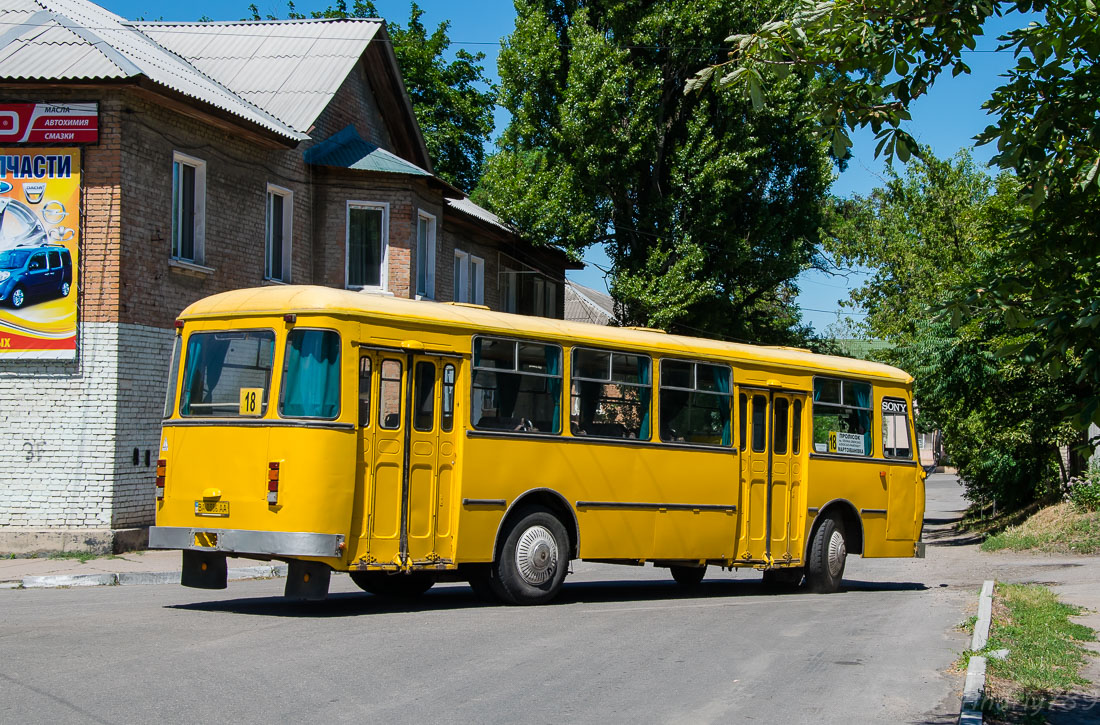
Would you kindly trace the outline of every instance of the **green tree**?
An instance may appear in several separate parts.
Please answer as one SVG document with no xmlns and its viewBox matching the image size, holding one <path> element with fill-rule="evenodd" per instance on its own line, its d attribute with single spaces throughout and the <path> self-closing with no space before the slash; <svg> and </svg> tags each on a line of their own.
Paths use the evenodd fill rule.
<svg viewBox="0 0 1100 725">
<path fill-rule="evenodd" d="M 991 17 L 1020 12 L 1021 26 L 1002 37 L 1001 49 L 1015 53 L 1016 63 L 1007 80 L 983 105 L 997 120 L 976 138 L 980 144 L 996 143 L 995 164 L 1016 174 L 1032 212 L 1013 222 L 985 277 L 956 288 L 945 303 L 956 326 L 969 318 L 999 318 L 1003 327 L 1020 332 L 1021 339 L 998 350 L 1026 365 L 1038 365 L 1058 379 L 1068 370 L 1076 388 L 1065 414 L 1082 430 L 1089 421 L 1100 423 L 1100 354 L 1095 343 L 1100 326 L 1100 246 L 1094 220 L 1100 196 L 1100 126 L 1097 122 L 1096 88 L 1100 86 L 1100 18 L 1095 0 L 983 0 L 973 3 L 914 0 L 813 0 L 747 34 L 735 31 L 726 40 L 733 45 L 729 60 L 707 66 L 685 87 L 689 92 L 715 79 L 752 97 L 760 107 L 770 102 L 785 76 L 793 71 L 812 73 L 826 82 L 810 87 L 820 131 L 840 156 L 850 147 L 849 130 L 867 127 L 880 139 L 876 152 L 907 161 L 916 146 L 904 127 L 912 101 L 924 95 L 944 72 L 969 73 L 964 56 Z"/>
<path fill-rule="evenodd" d="M 493 131 L 494 88 L 483 72 L 484 53 L 472 54 L 462 49 L 457 50 L 450 62 L 444 57 L 452 45 L 448 35 L 449 21 L 442 22 L 430 34 L 422 21 L 424 11 L 413 1 L 407 27 L 387 21 L 387 27 L 417 121 L 421 128 L 436 175 L 464 190 L 474 189 L 480 179 L 485 158 L 485 146 Z M 310 12 L 311 18 L 379 18 L 377 7 L 369 0 L 355 0 L 350 11 L 345 0 L 340 0 L 323 10 Z M 288 18 L 301 19 L 306 15 L 298 12 L 293 2 L 288 2 Z M 249 6 L 253 21 L 262 19 L 256 5 Z"/>
<path fill-rule="evenodd" d="M 726 28 L 755 28 L 777 5 L 767 2 L 584 2 L 577 0 L 517 0 L 516 28 L 504 41 L 499 61 L 501 102 L 513 115 L 475 197 L 539 242 L 559 244 L 577 254 L 592 244 L 605 244 L 612 263 L 611 286 L 623 323 L 764 342 L 788 342 L 805 336 L 794 301 L 793 278 L 813 261 L 822 200 L 830 180 L 829 158 L 805 117 L 803 79 L 793 77 L 775 88 L 776 105 L 757 115 L 736 94 L 719 89 L 686 98 L 679 90 L 701 62 L 718 60 Z"/>
<path fill-rule="evenodd" d="M 1007 171 L 993 179 L 977 167 L 965 151 L 952 160 L 938 160 L 926 149 L 902 176 L 890 168 L 886 184 L 865 197 L 836 202 L 824 247 L 841 265 L 860 265 L 873 271 L 865 284 L 851 293 L 852 301 L 868 311 L 863 332 L 894 344 L 879 357 L 908 371 L 915 376 L 915 395 L 920 411 L 918 426 L 942 429 L 947 452 L 959 470 L 972 501 L 995 501 L 1005 506 L 1017 506 L 1058 488 L 1060 456 L 1058 447 L 1073 441 L 1073 432 L 1062 422 L 1064 405 L 1072 401 L 1074 382 L 1046 369 L 1022 365 L 1018 360 L 995 355 L 996 350 L 1028 340 L 1035 333 L 1007 327 L 998 314 L 976 314 L 955 326 L 928 318 L 927 312 L 962 287 L 970 287 L 990 275 L 1003 273 L 999 252 L 1021 220 L 1029 218 L 1030 209 L 1019 201 L 1019 182 Z"/>
</svg>

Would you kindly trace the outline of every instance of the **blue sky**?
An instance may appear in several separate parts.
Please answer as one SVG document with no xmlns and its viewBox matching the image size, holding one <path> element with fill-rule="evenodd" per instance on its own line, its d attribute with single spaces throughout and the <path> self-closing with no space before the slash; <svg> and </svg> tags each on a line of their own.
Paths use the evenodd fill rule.
<svg viewBox="0 0 1100 725">
<path fill-rule="evenodd" d="M 1002 81 L 1001 77 L 1013 64 L 1012 53 L 994 52 L 997 36 L 1022 23 L 1020 16 L 1014 13 L 991 24 L 973 52 L 965 59 L 973 72 L 956 78 L 943 77 L 928 95 L 912 106 L 913 120 L 908 129 L 921 143 L 929 145 L 938 156 L 947 156 L 972 145 L 972 138 L 991 122 L 979 106 Z M 486 74 L 495 79 L 499 40 L 512 30 L 515 14 L 511 0 L 478 0 L 474 2 L 456 2 L 452 0 L 420 0 L 418 4 L 425 10 L 424 20 L 430 29 L 443 20 L 451 20 L 450 36 L 455 46 L 485 53 Z M 247 15 L 248 0 L 193 0 L 189 2 L 140 0 L 99 0 L 100 4 L 123 17 L 153 20 L 195 20 L 204 15 L 216 20 L 239 20 Z M 820 331 L 838 320 L 839 300 L 846 299 L 851 285 L 858 285 L 864 276 L 857 272 L 843 278 L 808 271 L 799 278 L 801 293 L 798 299 L 805 319 Z M 844 173 L 838 173 L 832 190 L 837 196 L 865 195 L 881 182 L 885 165 L 874 157 L 874 142 L 870 133 L 854 135 L 853 159 Z M 376 0 L 375 4 L 383 18 L 402 24 L 408 22 L 409 0 Z M 585 270 L 568 274 L 571 279 L 599 290 L 606 289 L 602 272 L 590 265 Z M 261 14 L 286 15 L 286 2 L 257 1 Z M 589 249 L 585 259 L 607 268 L 607 259 L 600 249 Z M 329 3 L 301 0 L 296 7 L 302 13 L 326 7 Z M 980 147 L 974 151 L 978 161 L 987 161 L 994 151 L 989 147 Z M 496 116 L 498 132 L 507 121 L 507 113 L 499 108 Z"/>
</svg>

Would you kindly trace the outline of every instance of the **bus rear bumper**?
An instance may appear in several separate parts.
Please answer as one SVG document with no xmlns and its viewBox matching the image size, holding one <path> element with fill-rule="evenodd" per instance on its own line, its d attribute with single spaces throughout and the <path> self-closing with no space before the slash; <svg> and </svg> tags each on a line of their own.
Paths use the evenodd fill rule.
<svg viewBox="0 0 1100 725">
<path fill-rule="evenodd" d="M 149 531 L 149 548 L 168 549 L 282 557 L 340 557 L 343 553 L 345 537 L 341 535 L 304 532 L 276 532 L 210 528 L 153 526 Z"/>
</svg>

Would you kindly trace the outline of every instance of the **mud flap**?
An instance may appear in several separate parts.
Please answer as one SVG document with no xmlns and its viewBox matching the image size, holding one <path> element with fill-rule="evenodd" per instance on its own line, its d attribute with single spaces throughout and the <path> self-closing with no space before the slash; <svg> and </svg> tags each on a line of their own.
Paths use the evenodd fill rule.
<svg viewBox="0 0 1100 725">
<path fill-rule="evenodd" d="M 290 560 L 288 570 L 288 574 L 285 587 L 285 597 L 292 599 L 314 601 L 326 599 L 328 591 L 332 569 L 321 562 Z"/>
<path fill-rule="evenodd" d="M 226 555 L 201 551 L 183 550 L 182 557 L 181 584 L 187 587 L 206 589 L 225 589 L 227 585 L 227 564 Z"/>
</svg>

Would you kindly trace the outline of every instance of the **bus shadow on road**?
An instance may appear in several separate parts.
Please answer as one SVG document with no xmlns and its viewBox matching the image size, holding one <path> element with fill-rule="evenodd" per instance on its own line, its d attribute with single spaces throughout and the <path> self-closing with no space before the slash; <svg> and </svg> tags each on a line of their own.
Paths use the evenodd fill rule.
<svg viewBox="0 0 1100 725">
<path fill-rule="evenodd" d="M 462 585 L 438 586 L 416 600 L 395 599 L 354 592 L 331 593 L 324 601 L 308 602 L 289 600 L 282 597 L 256 597 L 203 601 L 165 606 L 170 609 L 272 617 L 292 617 L 327 618 L 459 610 L 501 608 L 507 606 L 497 602 L 487 602 L 476 597 L 470 589 Z M 544 606 L 565 606 L 578 604 L 641 603 L 743 599 L 757 601 L 784 597 L 815 596 L 803 588 L 777 589 L 766 586 L 758 580 L 705 580 L 697 589 L 685 591 L 673 582 L 625 580 L 603 580 L 579 582 L 567 582 L 556 599 Z M 930 588 L 926 584 L 915 582 L 876 582 L 844 579 L 840 591 L 850 593 L 922 591 Z"/>
</svg>

